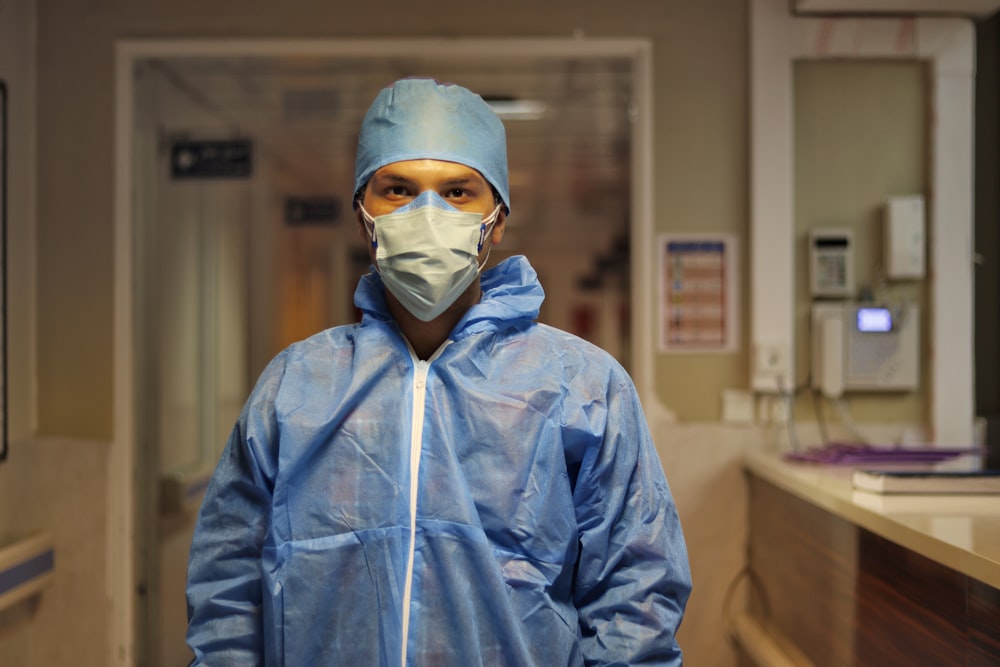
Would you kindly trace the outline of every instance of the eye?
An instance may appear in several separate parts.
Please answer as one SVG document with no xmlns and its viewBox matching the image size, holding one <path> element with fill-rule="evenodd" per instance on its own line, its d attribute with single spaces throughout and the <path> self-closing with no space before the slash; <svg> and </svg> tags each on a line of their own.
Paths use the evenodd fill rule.
<svg viewBox="0 0 1000 667">
<path fill-rule="evenodd" d="M 391 185 L 383 190 L 383 196 L 389 199 L 406 197 L 411 195 L 409 189 L 403 185 Z"/>
<path fill-rule="evenodd" d="M 469 191 L 461 188 L 453 188 L 445 192 L 445 197 L 453 199 L 461 199 L 470 196 Z"/>
</svg>

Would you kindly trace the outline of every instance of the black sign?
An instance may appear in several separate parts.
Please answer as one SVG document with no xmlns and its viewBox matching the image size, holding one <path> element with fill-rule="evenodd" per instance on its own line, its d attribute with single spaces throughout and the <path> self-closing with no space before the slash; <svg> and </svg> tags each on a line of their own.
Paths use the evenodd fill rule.
<svg viewBox="0 0 1000 667">
<path fill-rule="evenodd" d="M 233 140 L 175 141 L 171 148 L 171 173 L 174 179 L 208 179 L 247 178 L 252 175 L 253 162 L 252 157 L 253 142 L 248 139 L 231 139 Z"/>
<path fill-rule="evenodd" d="M 290 225 L 333 225 L 339 222 L 341 213 L 341 201 L 339 197 L 325 196 L 314 196 L 312 197 L 287 197 L 285 201 L 285 222 Z"/>
</svg>

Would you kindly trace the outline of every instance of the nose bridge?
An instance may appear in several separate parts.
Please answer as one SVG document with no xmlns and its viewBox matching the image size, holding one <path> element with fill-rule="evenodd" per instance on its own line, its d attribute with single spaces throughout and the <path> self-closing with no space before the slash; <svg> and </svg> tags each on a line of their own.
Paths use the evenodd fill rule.
<svg viewBox="0 0 1000 667">
<path fill-rule="evenodd" d="M 403 212 L 427 206 L 444 210 L 455 211 L 459 210 L 450 204 L 429 184 L 421 184 L 422 189 L 414 199 L 405 205 L 396 210 L 396 212 Z"/>
</svg>

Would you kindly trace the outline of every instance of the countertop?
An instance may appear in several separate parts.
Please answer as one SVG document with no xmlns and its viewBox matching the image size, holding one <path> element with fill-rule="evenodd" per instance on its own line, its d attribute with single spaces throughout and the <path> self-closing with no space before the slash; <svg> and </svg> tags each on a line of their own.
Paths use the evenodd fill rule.
<svg viewBox="0 0 1000 667">
<path fill-rule="evenodd" d="M 853 468 L 849 466 L 784 461 L 778 454 L 756 453 L 747 456 L 744 465 L 748 472 L 804 500 L 856 525 L 956 571 L 1000 589 L 1000 495 L 955 496 L 923 495 L 885 495 L 852 490 L 850 479 Z M 960 466 L 963 462 L 957 461 L 949 465 Z"/>
</svg>

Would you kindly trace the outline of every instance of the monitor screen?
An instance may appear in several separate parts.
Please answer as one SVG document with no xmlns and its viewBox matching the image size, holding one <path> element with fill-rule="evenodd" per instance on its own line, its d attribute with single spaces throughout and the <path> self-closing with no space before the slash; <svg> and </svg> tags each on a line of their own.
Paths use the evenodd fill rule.
<svg viewBox="0 0 1000 667">
<path fill-rule="evenodd" d="M 874 333 L 883 333 L 892 331 L 892 316 L 891 312 L 888 308 L 880 307 L 862 307 L 857 310 L 857 329 L 859 332 Z"/>
</svg>

